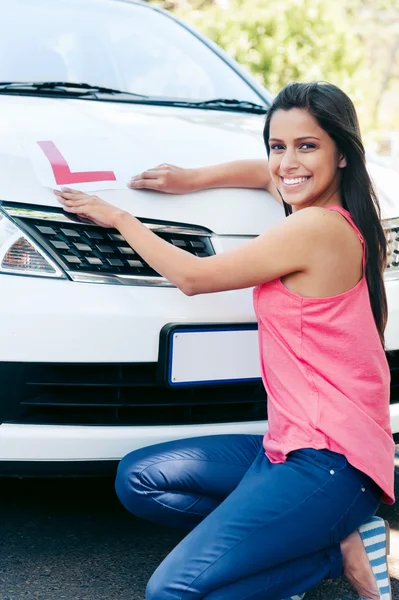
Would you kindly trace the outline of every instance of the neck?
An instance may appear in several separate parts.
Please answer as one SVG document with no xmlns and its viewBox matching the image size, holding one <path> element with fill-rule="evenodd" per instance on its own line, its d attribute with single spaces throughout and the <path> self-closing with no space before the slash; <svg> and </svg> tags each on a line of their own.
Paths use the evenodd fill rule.
<svg viewBox="0 0 399 600">
<path fill-rule="evenodd" d="M 335 190 L 331 190 L 325 194 L 302 205 L 298 206 L 292 206 L 292 212 L 296 212 L 305 208 L 310 207 L 318 207 L 327 208 L 333 206 L 342 206 L 342 199 L 341 194 L 339 189 Z"/>
</svg>

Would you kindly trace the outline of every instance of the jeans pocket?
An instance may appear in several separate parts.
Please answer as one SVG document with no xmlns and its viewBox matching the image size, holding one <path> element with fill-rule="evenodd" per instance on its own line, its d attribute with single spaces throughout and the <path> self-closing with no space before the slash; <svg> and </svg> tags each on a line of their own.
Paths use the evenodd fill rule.
<svg viewBox="0 0 399 600">
<path fill-rule="evenodd" d="M 330 534 L 331 545 L 339 543 L 363 524 L 375 514 L 379 505 L 380 499 L 376 493 L 375 484 L 371 480 L 360 483 L 354 498 L 352 502 L 331 529 Z"/>
<path fill-rule="evenodd" d="M 331 473 L 331 471 L 338 472 L 342 470 L 348 466 L 348 461 L 344 455 L 325 449 L 304 448 L 296 452 L 312 462 L 313 465 Z"/>
</svg>

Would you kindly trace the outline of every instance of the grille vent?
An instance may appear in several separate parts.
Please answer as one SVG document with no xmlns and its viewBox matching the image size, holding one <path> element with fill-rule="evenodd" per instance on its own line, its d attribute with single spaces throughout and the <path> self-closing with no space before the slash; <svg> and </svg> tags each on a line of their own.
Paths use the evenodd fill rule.
<svg viewBox="0 0 399 600">
<path fill-rule="evenodd" d="M 180 389 L 168 389 L 157 382 L 157 363 L 119 364 L 54 364 L 0 363 L 0 380 L 2 384 L 2 402 L 0 408 L 0 422 L 36 424 L 95 425 L 144 425 L 189 424 L 251 421 L 266 419 L 266 394 L 261 383 L 226 385 Z"/>
<path fill-rule="evenodd" d="M 30 218 L 20 218 L 16 220 L 30 236 L 46 250 L 54 260 L 69 272 L 146 277 L 160 277 L 128 244 L 117 230 L 88 224 L 55 221 Z M 206 257 L 214 254 L 214 250 L 208 235 L 195 235 L 191 233 L 184 233 L 180 231 L 172 232 L 154 231 L 157 235 L 171 244 L 188 252 L 198 257 Z"/>
</svg>

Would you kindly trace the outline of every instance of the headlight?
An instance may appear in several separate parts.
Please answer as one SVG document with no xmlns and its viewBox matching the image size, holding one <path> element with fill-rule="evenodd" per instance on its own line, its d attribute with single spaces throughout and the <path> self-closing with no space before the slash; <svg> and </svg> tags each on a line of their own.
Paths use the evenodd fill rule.
<svg viewBox="0 0 399 600">
<path fill-rule="evenodd" d="M 387 266 L 385 272 L 385 280 L 399 279 L 399 217 L 394 219 L 388 219 L 381 221 L 386 234 L 387 244 Z"/>
<path fill-rule="evenodd" d="M 34 276 L 38 276 L 56 278 L 67 278 L 57 265 L 20 229 L 0 211 L 0 273 L 16 274 Z"/>
</svg>

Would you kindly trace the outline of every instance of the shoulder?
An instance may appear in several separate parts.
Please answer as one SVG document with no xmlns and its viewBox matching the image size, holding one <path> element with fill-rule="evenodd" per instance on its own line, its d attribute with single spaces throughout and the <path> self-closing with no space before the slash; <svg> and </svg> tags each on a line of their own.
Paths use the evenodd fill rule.
<svg viewBox="0 0 399 600">
<path fill-rule="evenodd" d="M 293 213 L 289 218 L 294 218 L 300 220 L 304 223 L 316 224 L 321 222 L 321 220 L 325 221 L 326 218 L 329 218 L 338 214 L 336 211 L 331 210 L 321 207 L 308 207 Z"/>
<path fill-rule="evenodd" d="M 319 207 L 310 207 L 292 214 L 292 228 L 290 232 L 290 238 L 294 235 L 301 238 L 306 241 L 307 258 L 313 262 L 315 258 L 323 256 L 323 260 L 330 256 L 334 256 L 336 260 L 340 260 L 349 264 L 352 258 L 356 262 L 363 251 L 361 243 L 359 245 L 359 237 L 357 232 L 349 220 L 340 212 Z"/>
<path fill-rule="evenodd" d="M 305 244 L 304 251 L 311 257 L 316 247 L 318 251 L 326 250 L 327 251 L 334 250 L 334 252 L 340 247 L 347 250 L 349 246 L 353 245 L 357 246 L 358 238 L 356 233 L 352 226 L 343 215 L 336 211 L 330 210 L 320 207 L 309 207 L 294 213 L 285 219 L 283 226 L 285 235 L 291 239 L 301 239 Z"/>
<path fill-rule="evenodd" d="M 286 221 L 287 227 L 293 230 L 302 231 L 305 233 L 317 235 L 321 234 L 326 235 L 331 231 L 335 233 L 342 228 L 343 224 L 347 223 L 345 218 L 337 212 L 320 207 L 309 207 L 298 211 L 287 217 Z"/>
</svg>

